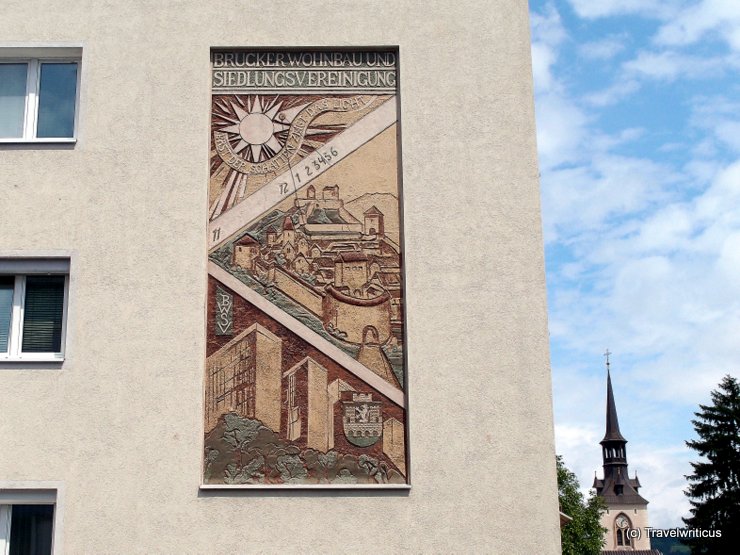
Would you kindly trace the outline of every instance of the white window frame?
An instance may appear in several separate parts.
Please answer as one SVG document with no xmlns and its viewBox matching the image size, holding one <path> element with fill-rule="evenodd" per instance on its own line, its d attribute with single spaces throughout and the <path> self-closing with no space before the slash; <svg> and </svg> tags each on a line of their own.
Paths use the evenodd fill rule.
<svg viewBox="0 0 740 555">
<path fill-rule="evenodd" d="M 60 542 L 61 527 L 58 515 L 59 509 L 59 496 L 57 488 L 43 488 L 33 487 L 27 488 L 22 484 L 12 482 L 8 484 L 8 488 L 4 487 L 4 483 L 0 481 L 0 555 L 8 555 L 10 548 L 10 536 L 12 508 L 13 505 L 53 505 L 52 542 L 52 553 L 56 552 Z"/>
<path fill-rule="evenodd" d="M 0 363 L 7 362 L 60 362 L 64 361 L 67 330 L 69 287 L 69 270 L 70 262 L 67 257 L 57 259 L 0 259 L 0 276 L 15 276 L 14 287 L 13 304 L 8 346 L 8 352 L 0 352 Z M 26 278 L 30 275 L 61 275 L 65 276 L 62 321 L 60 352 L 34 352 L 26 353 L 22 352 L 24 306 L 25 300 Z"/>
<path fill-rule="evenodd" d="M 81 57 L 82 51 L 80 47 L 7 47 L 0 44 L 0 64 L 28 63 L 24 112 L 23 137 L 0 138 L 0 144 L 35 143 L 75 143 L 77 138 L 79 119 L 81 75 Z M 40 72 L 42 63 L 75 63 L 77 67 L 77 75 L 73 131 L 72 137 L 36 137 L 39 99 Z"/>
</svg>

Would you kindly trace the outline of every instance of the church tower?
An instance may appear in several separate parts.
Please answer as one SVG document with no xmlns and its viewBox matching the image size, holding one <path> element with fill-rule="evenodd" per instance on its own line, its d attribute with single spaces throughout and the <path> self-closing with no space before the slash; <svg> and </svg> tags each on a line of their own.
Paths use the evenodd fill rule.
<svg viewBox="0 0 740 555">
<path fill-rule="evenodd" d="M 606 530 L 605 537 L 606 541 L 602 551 L 604 555 L 620 552 L 638 551 L 642 553 L 660 553 L 656 550 L 651 552 L 650 542 L 645 529 L 648 525 L 648 502 L 639 493 L 640 483 L 638 478 L 629 478 L 626 448 L 627 440 L 621 435 L 610 374 L 609 352 L 607 349 L 607 375 L 606 432 L 601 442 L 603 462 L 603 479 L 595 478 L 593 486 L 596 490 L 597 495 L 603 499 L 607 508 L 601 519 L 601 524 Z"/>
</svg>

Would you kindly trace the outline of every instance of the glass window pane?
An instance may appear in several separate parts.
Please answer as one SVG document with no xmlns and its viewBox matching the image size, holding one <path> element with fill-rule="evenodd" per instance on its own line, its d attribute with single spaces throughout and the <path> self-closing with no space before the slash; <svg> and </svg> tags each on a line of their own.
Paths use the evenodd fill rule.
<svg viewBox="0 0 740 555">
<path fill-rule="evenodd" d="M 10 544 L 9 555 L 51 555 L 54 505 L 12 505 Z"/>
<path fill-rule="evenodd" d="M 39 90 L 39 99 L 37 129 L 37 138 L 74 137 L 74 125 L 77 76 L 77 63 L 42 63 L 41 68 Z"/>
<path fill-rule="evenodd" d="M 24 307 L 23 324 L 22 352 L 61 352 L 61 346 L 64 290 L 64 276 L 27 276 Z"/>
<path fill-rule="evenodd" d="M 0 276 L 0 353 L 4 353 L 8 351 L 9 338 L 11 323 L 14 285 L 15 276 Z"/>
<path fill-rule="evenodd" d="M 2 63 L 0 67 L 0 138 L 21 138 L 23 134 L 26 94 L 26 88 L 28 64 L 24 63 Z"/>
</svg>

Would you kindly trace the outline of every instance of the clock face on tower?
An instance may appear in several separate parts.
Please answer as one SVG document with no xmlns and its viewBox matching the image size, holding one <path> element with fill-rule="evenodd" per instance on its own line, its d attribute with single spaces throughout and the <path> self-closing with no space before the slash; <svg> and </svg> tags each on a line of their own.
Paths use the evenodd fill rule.
<svg viewBox="0 0 740 555">
<path fill-rule="evenodd" d="M 616 526 L 621 529 L 625 529 L 629 527 L 629 520 L 623 515 L 619 515 L 621 516 L 618 516 L 615 522 Z"/>
</svg>

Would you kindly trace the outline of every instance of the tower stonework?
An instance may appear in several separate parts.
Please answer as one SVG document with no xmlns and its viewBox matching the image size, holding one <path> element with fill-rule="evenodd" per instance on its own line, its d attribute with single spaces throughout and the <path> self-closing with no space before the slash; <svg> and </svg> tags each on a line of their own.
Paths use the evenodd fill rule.
<svg viewBox="0 0 740 555">
<path fill-rule="evenodd" d="M 648 525 L 648 501 L 639 494 L 640 483 L 638 477 L 629 478 L 626 448 L 627 441 L 620 432 L 618 418 L 609 369 L 609 364 L 607 360 L 607 384 L 606 427 L 605 436 L 601 442 L 603 463 L 603 479 L 595 478 L 593 485 L 598 496 L 604 500 L 607 510 L 602 514 L 601 524 L 606 530 L 602 555 L 610 555 L 623 552 L 635 552 L 659 555 L 659 551 L 651 550 L 650 541 L 645 529 Z M 639 534 L 630 532 L 639 530 Z"/>
</svg>

